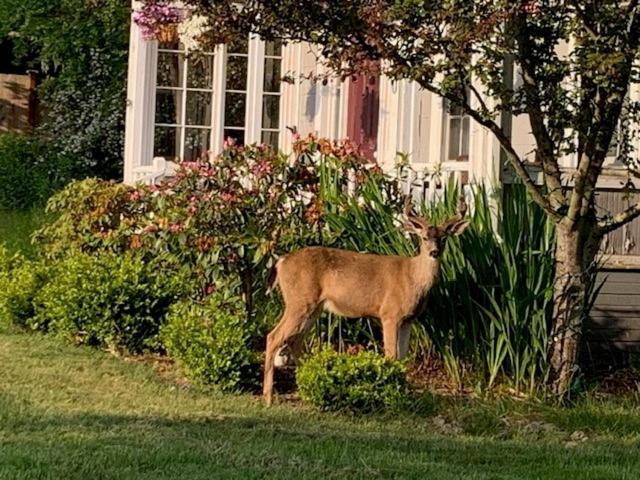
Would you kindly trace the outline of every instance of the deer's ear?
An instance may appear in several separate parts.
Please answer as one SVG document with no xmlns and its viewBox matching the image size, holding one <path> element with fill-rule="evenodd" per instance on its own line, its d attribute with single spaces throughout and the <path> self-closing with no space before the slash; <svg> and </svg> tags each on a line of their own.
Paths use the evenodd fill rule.
<svg viewBox="0 0 640 480">
<path fill-rule="evenodd" d="M 447 227 L 446 233 L 449 235 L 459 235 L 463 233 L 466 228 L 470 225 L 470 221 L 468 220 L 463 220 L 456 222 L 448 226 Z"/>
</svg>

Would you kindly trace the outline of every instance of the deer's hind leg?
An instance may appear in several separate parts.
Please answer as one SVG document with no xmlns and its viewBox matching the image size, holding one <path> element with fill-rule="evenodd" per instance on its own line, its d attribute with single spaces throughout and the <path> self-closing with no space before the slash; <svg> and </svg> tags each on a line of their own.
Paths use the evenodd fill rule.
<svg viewBox="0 0 640 480">
<path fill-rule="evenodd" d="M 399 331 L 398 340 L 398 357 L 402 359 L 406 356 L 409 350 L 410 344 L 410 339 L 412 327 L 412 323 L 410 320 L 406 320 L 401 326 Z"/>
<path fill-rule="evenodd" d="M 318 305 L 314 304 L 305 304 L 307 305 L 286 306 L 285 311 L 278 325 L 268 334 L 267 339 L 264 369 L 263 398 L 268 405 L 272 402 L 274 365 L 275 356 L 283 345 L 289 342 L 293 343 L 294 349 L 302 338 L 313 322 L 317 314 L 320 310 Z"/>
</svg>

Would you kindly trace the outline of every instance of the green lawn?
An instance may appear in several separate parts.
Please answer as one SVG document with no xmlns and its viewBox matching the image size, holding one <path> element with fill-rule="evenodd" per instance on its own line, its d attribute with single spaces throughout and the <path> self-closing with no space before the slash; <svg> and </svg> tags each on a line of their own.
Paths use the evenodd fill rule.
<svg viewBox="0 0 640 480">
<path fill-rule="evenodd" d="M 3 243 L 12 252 L 20 251 L 29 257 L 33 254 L 33 247 L 30 241 L 30 237 L 33 232 L 42 225 L 46 217 L 44 211 L 40 208 L 32 208 L 34 209 L 23 211 L 9 211 L 0 209 L 0 243 Z"/>
<path fill-rule="evenodd" d="M 100 479 L 265 478 L 352 478 L 523 479 L 528 478 L 635 479 L 640 476 L 640 408 L 631 402 L 597 403 L 591 400 L 571 409 L 558 409 L 524 402 L 465 400 L 426 397 L 420 413 L 359 418 L 320 413 L 291 401 L 266 409 L 254 396 L 226 396 L 175 381 L 175 374 L 159 376 L 151 365 L 121 360 L 103 352 L 69 346 L 47 337 L 0 329 L 0 478 Z"/>
</svg>

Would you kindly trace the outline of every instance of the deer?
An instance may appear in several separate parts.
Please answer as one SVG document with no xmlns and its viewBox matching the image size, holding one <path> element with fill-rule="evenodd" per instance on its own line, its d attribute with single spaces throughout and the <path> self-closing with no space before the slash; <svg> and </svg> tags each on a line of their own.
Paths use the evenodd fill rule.
<svg viewBox="0 0 640 480">
<path fill-rule="evenodd" d="M 279 322 L 267 336 L 264 368 L 263 399 L 268 406 L 272 403 L 275 358 L 285 345 L 295 361 L 302 355 L 305 334 L 323 310 L 348 318 L 376 317 L 382 325 L 384 355 L 392 359 L 403 358 L 408 352 L 412 320 L 424 311 L 428 295 L 439 279 L 441 257 L 447 237 L 462 234 L 470 223 L 465 217 L 467 206 L 462 196 L 459 200 L 457 214 L 436 225 L 431 224 L 427 219 L 413 214 L 408 196 L 405 202 L 403 227 L 405 231 L 420 238 L 420 247 L 417 255 L 410 257 L 361 253 L 348 250 L 316 246 L 303 248 L 280 258 L 276 263 L 272 286 L 278 286 L 284 301 L 284 312 Z"/>
</svg>

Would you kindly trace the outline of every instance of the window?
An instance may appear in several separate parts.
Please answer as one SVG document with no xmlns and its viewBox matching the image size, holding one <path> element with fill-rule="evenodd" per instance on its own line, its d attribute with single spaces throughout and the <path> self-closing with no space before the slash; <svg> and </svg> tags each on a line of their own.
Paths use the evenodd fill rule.
<svg viewBox="0 0 640 480">
<path fill-rule="evenodd" d="M 266 42 L 265 47 L 263 70 L 263 83 L 261 133 L 261 142 L 267 144 L 271 145 L 277 148 L 278 144 L 280 116 L 281 79 L 282 49 L 282 44 L 279 42 Z"/>
<path fill-rule="evenodd" d="M 443 161 L 469 161 L 470 117 L 465 114 L 462 107 L 453 105 L 445 98 L 443 110 Z"/>
<path fill-rule="evenodd" d="M 247 40 L 237 41 L 227 46 L 226 68 L 225 75 L 224 122 L 224 138 L 232 137 L 240 144 L 245 143 L 247 98 L 247 79 L 249 58 L 248 51 L 248 38 Z"/>
<path fill-rule="evenodd" d="M 181 44 L 159 44 L 157 60 L 153 155 L 171 160 L 194 161 L 210 150 L 219 151 L 224 138 L 232 137 L 239 143 L 265 142 L 277 147 L 280 128 L 280 88 L 282 45 L 277 42 L 264 42 L 256 38 L 246 39 L 219 46 L 215 51 L 187 58 Z M 252 100 L 256 102 L 255 114 L 247 115 L 248 107 Z M 252 82 L 252 71 L 257 73 Z"/>
</svg>

